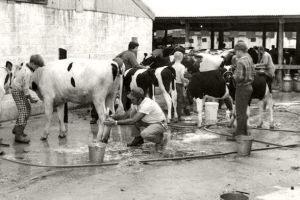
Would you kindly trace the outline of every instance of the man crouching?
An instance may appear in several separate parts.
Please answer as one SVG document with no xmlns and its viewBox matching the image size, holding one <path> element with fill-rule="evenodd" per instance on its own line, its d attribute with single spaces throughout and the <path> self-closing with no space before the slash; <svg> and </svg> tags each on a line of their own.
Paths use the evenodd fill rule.
<svg viewBox="0 0 300 200">
<path fill-rule="evenodd" d="M 132 104 L 130 109 L 124 114 L 118 114 L 112 115 L 109 119 L 104 122 L 104 125 L 110 126 L 115 125 L 135 125 L 138 130 L 137 132 L 133 132 L 132 135 L 134 138 L 132 142 L 126 145 L 129 147 L 134 147 L 141 146 L 145 140 L 152 142 L 158 145 L 163 145 L 163 134 L 166 130 L 166 118 L 162 110 L 158 104 L 153 100 L 147 97 L 145 97 L 144 92 L 141 88 L 137 87 L 132 89 L 130 93 L 127 97 L 131 100 Z"/>
</svg>

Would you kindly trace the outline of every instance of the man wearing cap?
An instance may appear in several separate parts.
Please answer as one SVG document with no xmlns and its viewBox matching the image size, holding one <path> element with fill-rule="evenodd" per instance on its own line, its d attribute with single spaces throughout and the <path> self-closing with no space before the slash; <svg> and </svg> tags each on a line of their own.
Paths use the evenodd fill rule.
<svg viewBox="0 0 300 200">
<path fill-rule="evenodd" d="M 44 66 L 44 60 L 39 54 L 30 56 L 30 61 L 17 70 L 16 70 L 14 78 L 12 82 L 12 96 L 16 104 L 18 112 L 16 123 L 12 131 L 13 134 L 15 134 L 15 142 L 20 143 L 29 143 L 30 141 L 24 131 L 31 112 L 31 107 L 30 103 L 36 103 L 37 101 L 29 92 L 30 84 L 30 80 L 33 73 L 37 68 Z"/>
<path fill-rule="evenodd" d="M 255 71 L 254 66 L 252 59 L 247 52 L 248 49 L 246 44 L 244 41 L 240 41 L 234 47 L 237 58 L 236 69 L 233 76 L 235 80 L 236 84 L 236 90 L 235 97 L 236 105 L 236 109 L 237 127 L 235 133 L 233 133 L 233 137 L 240 135 L 247 135 L 247 109 L 248 103 L 251 97 L 253 89 L 251 83 L 253 82 L 254 78 Z"/>
<path fill-rule="evenodd" d="M 271 55 L 267 52 L 265 51 L 264 47 L 260 46 L 258 49 L 259 53 L 261 58 L 258 64 L 256 64 L 256 68 L 262 69 L 261 70 L 266 76 L 266 81 L 268 85 L 270 91 L 272 94 L 272 85 L 273 79 L 275 76 L 275 67 L 273 63 Z"/>
<path fill-rule="evenodd" d="M 113 125 L 135 125 L 138 130 L 135 134 L 133 132 L 134 140 L 130 143 L 126 145 L 130 147 L 135 146 L 139 146 L 143 144 L 145 140 L 152 142 L 156 144 L 162 144 L 163 140 L 163 134 L 166 130 L 166 126 L 165 124 L 166 120 L 165 115 L 159 105 L 153 100 L 149 98 L 144 96 L 144 92 L 140 87 L 133 88 L 128 96 L 129 99 L 131 99 L 132 103 L 131 109 L 124 114 L 116 114 L 111 116 L 111 119 L 105 120 L 104 125 L 112 126 Z"/>
</svg>

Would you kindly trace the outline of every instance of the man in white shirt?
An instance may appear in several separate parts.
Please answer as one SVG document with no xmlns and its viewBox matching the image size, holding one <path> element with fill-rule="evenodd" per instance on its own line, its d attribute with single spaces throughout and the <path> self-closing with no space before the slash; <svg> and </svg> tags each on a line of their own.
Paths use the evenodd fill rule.
<svg viewBox="0 0 300 200">
<path fill-rule="evenodd" d="M 162 110 L 157 103 L 153 100 L 147 97 L 145 97 L 144 92 L 141 88 L 137 87 L 138 88 L 133 88 L 128 96 L 129 99 L 131 99 L 132 103 L 131 109 L 124 114 L 116 114 L 110 117 L 112 118 L 107 120 L 103 123 L 108 126 L 117 125 L 135 125 L 139 131 L 133 134 L 134 140 L 130 143 L 126 145 L 130 147 L 135 146 L 141 146 L 145 140 L 152 142 L 156 144 L 162 144 L 163 140 L 163 134 L 166 130 L 166 120 L 165 115 Z M 108 142 L 107 141 L 102 142 Z"/>
<path fill-rule="evenodd" d="M 177 100 L 177 109 L 178 119 L 180 122 L 183 111 L 185 101 L 184 100 L 184 86 L 187 85 L 188 81 L 184 76 L 186 70 L 184 65 L 181 63 L 183 59 L 183 55 L 181 52 L 177 51 L 174 53 L 174 57 L 175 63 L 171 66 L 175 69 L 176 73 L 176 78 L 175 83 L 176 81 Z"/>
</svg>

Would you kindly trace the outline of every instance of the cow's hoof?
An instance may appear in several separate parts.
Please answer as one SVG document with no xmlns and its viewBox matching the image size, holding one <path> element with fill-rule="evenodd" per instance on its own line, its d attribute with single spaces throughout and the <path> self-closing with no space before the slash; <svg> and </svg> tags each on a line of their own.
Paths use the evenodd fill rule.
<svg viewBox="0 0 300 200">
<path fill-rule="evenodd" d="M 58 137 L 60 139 L 66 138 L 66 134 L 61 134 L 63 135 L 59 134 Z"/>
<path fill-rule="evenodd" d="M 271 130 L 275 129 L 275 127 L 274 123 L 271 123 L 270 125 L 270 129 L 273 129 Z"/>
<path fill-rule="evenodd" d="M 48 137 L 49 136 L 41 136 L 40 140 L 43 141 L 47 141 Z"/>
</svg>

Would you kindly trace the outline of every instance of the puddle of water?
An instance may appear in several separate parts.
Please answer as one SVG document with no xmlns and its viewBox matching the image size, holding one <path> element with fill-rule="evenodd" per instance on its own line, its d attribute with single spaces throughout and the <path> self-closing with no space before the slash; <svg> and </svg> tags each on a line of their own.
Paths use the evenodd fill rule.
<svg viewBox="0 0 300 200">
<path fill-rule="evenodd" d="M 274 187 L 278 189 L 279 190 L 262 196 L 260 196 L 256 197 L 261 200 L 299 200 L 300 196 L 300 187 L 299 185 L 291 188 L 285 188 L 278 186 Z"/>
</svg>

